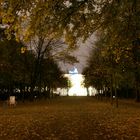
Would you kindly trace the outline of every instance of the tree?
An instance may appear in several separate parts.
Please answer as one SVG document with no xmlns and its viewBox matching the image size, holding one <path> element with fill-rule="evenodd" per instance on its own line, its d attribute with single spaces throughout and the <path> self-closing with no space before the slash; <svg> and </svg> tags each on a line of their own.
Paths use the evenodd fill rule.
<svg viewBox="0 0 140 140">
<path fill-rule="evenodd" d="M 16 42 L 14 39 L 8 41 L 6 38 L 5 40 L 1 41 L 0 44 L 0 65 L 0 73 L 1 77 L 0 81 L 1 87 L 4 87 L 8 89 L 9 93 L 13 94 L 15 86 L 22 84 L 23 82 L 24 73 L 26 74 L 27 69 L 25 72 L 23 61 L 22 63 L 21 59 L 22 61 L 21 51 L 21 47 L 23 46 L 25 46 L 21 43 Z"/>
<path fill-rule="evenodd" d="M 111 67 L 110 72 L 113 78 L 111 79 L 116 79 L 116 76 L 121 74 L 123 68 L 129 66 L 129 70 L 134 73 L 136 89 L 137 100 L 139 100 L 139 88 L 140 83 L 138 79 L 139 63 L 140 62 L 136 60 L 135 51 L 132 50 L 138 50 L 138 45 L 137 47 L 132 43 L 140 37 L 140 23 L 139 25 L 140 17 L 140 2 L 137 0 L 129 1 L 131 0 L 122 0 L 124 1 L 116 0 L 80 0 L 58 0 L 54 1 L 50 0 L 32 1 L 34 0 L 26 1 L 27 0 L 14 2 L 14 0 L 4 1 L 6 0 L 1 0 L 1 7 L 0 11 L 2 16 L 2 22 L 8 25 L 8 30 L 6 31 L 12 32 L 15 30 L 17 37 L 21 30 L 22 32 L 26 31 L 27 39 L 32 34 L 42 36 L 47 35 L 47 39 L 54 38 L 59 38 L 63 37 L 68 44 L 71 48 L 75 48 L 78 39 L 81 38 L 85 40 L 90 36 L 96 31 L 98 31 L 104 34 L 105 40 L 105 53 L 111 61 Z M 123 62 L 128 59 L 130 64 Z M 117 68 L 112 69 L 114 65 Z M 125 58 L 124 60 L 121 58 Z"/>
<path fill-rule="evenodd" d="M 44 59 L 41 65 L 42 72 L 40 76 L 41 76 L 39 82 L 42 82 L 39 84 L 43 85 L 40 87 L 44 87 L 46 89 L 47 86 L 47 93 L 50 98 L 53 97 L 53 89 L 56 89 L 58 87 L 66 87 L 67 85 L 67 79 L 64 78 L 63 75 L 64 74 L 60 69 L 58 66 L 58 65 L 53 59 L 47 58 L 49 59 Z"/>
</svg>

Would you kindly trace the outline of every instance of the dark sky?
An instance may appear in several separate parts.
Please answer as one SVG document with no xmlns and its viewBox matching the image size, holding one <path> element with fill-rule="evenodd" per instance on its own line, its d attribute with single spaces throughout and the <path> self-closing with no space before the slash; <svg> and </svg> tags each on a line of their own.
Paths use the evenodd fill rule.
<svg viewBox="0 0 140 140">
<path fill-rule="evenodd" d="M 94 45 L 95 38 L 94 35 L 92 36 L 88 39 L 87 40 L 85 43 L 79 43 L 79 48 L 74 51 L 73 54 L 73 55 L 78 59 L 79 63 L 76 63 L 72 65 L 68 64 L 63 64 L 65 63 L 61 64 L 61 66 L 63 71 L 68 71 L 72 69 L 73 69 L 74 66 L 77 68 L 79 73 L 82 73 L 83 68 L 86 66 L 86 63 L 89 56 L 89 54 L 91 50 Z"/>
</svg>

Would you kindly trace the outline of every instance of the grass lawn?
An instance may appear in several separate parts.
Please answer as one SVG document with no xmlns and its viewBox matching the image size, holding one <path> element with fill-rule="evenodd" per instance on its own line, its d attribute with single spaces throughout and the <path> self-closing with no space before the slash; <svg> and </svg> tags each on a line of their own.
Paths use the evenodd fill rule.
<svg viewBox="0 0 140 140">
<path fill-rule="evenodd" d="M 56 99 L 40 101 L 36 101 L 32 103 L 27 102 L 23 103 L 18 103 L 15 108 L 11 108 L 6 106 L 2 103 L 0 105 L 0 140 L 116 140 L 140 140 L 140 104 L 135 103 L 130 101 L 129 102 L 125 101 L 120 102 L 119 108 L 116 108 L 108 103 L 99 101 L 91 97 L 61 97 Z"/>
</svg>

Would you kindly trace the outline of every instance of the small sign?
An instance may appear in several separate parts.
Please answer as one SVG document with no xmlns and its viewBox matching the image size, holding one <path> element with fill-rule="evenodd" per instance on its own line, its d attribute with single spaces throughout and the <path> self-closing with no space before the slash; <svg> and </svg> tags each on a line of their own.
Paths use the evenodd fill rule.
<svg viewBox="0 0 140 140">
<path fill-rule="evenodd" d="M 11 106 L 15 106 L 16 104 L 15 96 L 10 96 L 9 101 L 9 105 Z"/>
</svg>

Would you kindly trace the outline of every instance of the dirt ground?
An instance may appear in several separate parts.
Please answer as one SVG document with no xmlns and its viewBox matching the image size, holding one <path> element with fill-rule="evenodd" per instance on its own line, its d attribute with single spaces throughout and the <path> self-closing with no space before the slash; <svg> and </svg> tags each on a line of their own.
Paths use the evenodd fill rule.
<svg viewBox="0 0 140 140">
<path fill-rule="evenodd" d="M 129 101 L 120 101 L 119 108 L 115 108 L 115 106 L 111 106 L 110 103 L 103 101 L 99 101 L 91 97 L 60 97 L 60 98 L 42 101 L 36 101 L 32 103 L 27 102 L 23 103 L 17 103 L 17 107 L 9 107 L 2 103 L 0 109 L 0 140 L 140 140 L 140 104 Z"/>
</svg>

